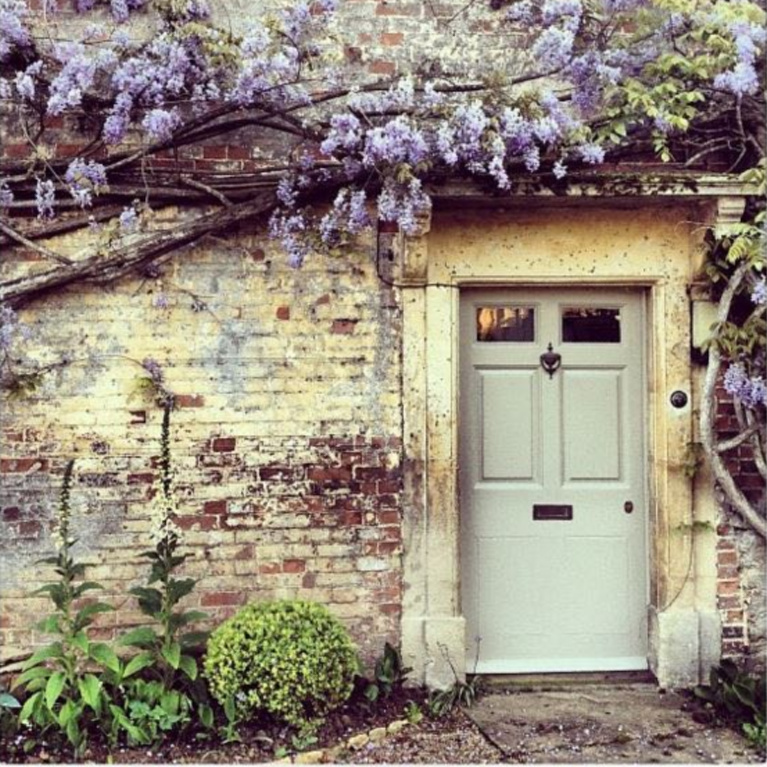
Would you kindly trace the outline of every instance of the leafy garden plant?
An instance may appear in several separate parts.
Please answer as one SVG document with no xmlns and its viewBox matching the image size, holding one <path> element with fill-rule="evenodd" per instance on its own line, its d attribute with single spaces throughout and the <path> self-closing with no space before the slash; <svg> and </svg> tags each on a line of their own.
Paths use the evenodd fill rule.
<svg viewBox="0 0 767 767">
<path fill-rule="evenodd" d="M 734 661 L 727 659 L 711 669 L 709 685 L 695 687 L 694 693 L 697 697 L 714 707 L 721 716 L 735 722 L 750 742 L 763 750 L 767 747 L 767 681 L 764 676 L 749 674 L 739 669 Z"/>
<path fill-rule="evenodd" d="M 394 690 L 403 686 L 409 673 L 413 669 L 404 666 L 399 650 L 386 641 L 382 656 L 376 661 L 373 680 L 369 681 L 364 689 L 364 696 L 371 703 L 390 696 Z"/>
<path fill-rule="evenodd" d="M 14 682 L 28 695 L 18 716 L 22 723 L 32 722 L 41 733 L 51 729 L 63 735 L 73 748 L 76 756 L 81 755 L 86 745 L 89 724 L 108 716 L 109 699 L 98 673 L 92 673 L 99 667 L 118 671 L 121 665 L 113 650 L 104 643 L 89 640 L 88 629 L 98 614 L 112 610 L 111 605 L 95 600 L 78 607 L 78 600 L 89 592 L 103 588 L 99 583 L 82 580 L 87 566 L 74 560 L 72 549 L 77 543 L 70 530 L 71 507 L 70 498 L 74 462 L 70 461 L 65 468 L 58 509 L 58 527 L 55 537 L 58 554 L 40 561 L 54 566 L 59 581 L 44 586 L 34 593 L 46 594 L 54 604 L 55 611 L 37 625 L 36 629 L 57 638 L 31 656 L 22 667 L 22 673 Z"/>
<path fill-rule="evenodd" d="M 344 703 L 351 694 L 358 663 L 355 649 L 346 630 L 327 608 L 317 603 L 289 600 L 249 604 L 215 630 L 209 640 L 204 666 L 211 693 L 222 706 L 234 706 L 243 719 L 263 713 L 294 727 L 301 737 L 308 736 L 326 714 Z"/>
<path fill-rule="evenodd" d="M 131 588 L 130 593 L 137 597 L 140 610 L 154 621 L 156 627 L 142 626 L 125 633 L 118 642 L 123 646 L 136 647 L 141 651 L 132 659 L 153 681 L 135 680 L 125 688 L 125 702 L 122 713 L 141 734 L 130 736 L 137 742 L 153 742 L 175 727 L 189 722 L 191 709 L 196 701 L 202 723 L 213 721 L 204 685 L 198 683 L 198 666 L 196 656 L 201 654 L 208 632 L 187 630 L 191 624 L 208 617 L 206 612 L 180 609 L 179 602 L 192 591 L 197 581 L 191 578 L 177 578 L 174 573 L 191 555 L 177 552 L 182 543 L 182 532 L 172 520 L 178 509 L 174 492 L 170 445 L 170 423 L 172 404 L 171 400 L 165 402 L 161 432 L 160 472 L 152 501 L 152 536 L 155 546 L 142 554 L 151 564 L 147 585 Z"/>
</svg>

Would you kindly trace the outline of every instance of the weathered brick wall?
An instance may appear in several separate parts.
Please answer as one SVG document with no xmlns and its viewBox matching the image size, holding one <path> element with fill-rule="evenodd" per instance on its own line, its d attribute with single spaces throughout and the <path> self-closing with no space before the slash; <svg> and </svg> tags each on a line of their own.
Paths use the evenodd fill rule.
<svg viewBox="0 0 767 767">
<path fill-rule="evenodd" d="M 767 653 L 767 638 L 764 631 L 767 624 L 765 542 L 742 521 L 739 516 L 723 507 L 721 513 L 721 521 L 717 528 L 717 581 L 718 603 L 722 624 L 722 657 L 744 661 L 749 668 L 764 670 Z M 765 484 L 758 472 L 750 446 L 745 445 L 727 453 L 727 466 L 750 501 L 757 507 L 765 505 Z M 717 414 L 717 426 L 722 440 L 734 436 L 740 430 L 731 398 L 720 385 L 718 389 L 719 407 Z"/>
<path fill-rule="evenodd" d="M 172 455 L 181 503 L 179 521 L 192 557 L 184 571 L 202 579 L 190 599 L 220 621 L 249 600 L 273 597 L 302 597 L 324 602 L 351 627 L 365 658 L 378 654 L 385 640 L 397 641 L 400 606 L 400 308 L 398 296 L 377 279 L 368 241 L 343 259 L 312 258 L 301 271 L 289 269 L 284 255 L 246 234 L 212 241 L 166 260 L 156 278 L 126 279 L 111 287 L 79 286 L 38 301 L 19 313 L 34 331 L 26 353 L 51 361 L 64 354 L 71 360 L 47 376 L 33 396 L 2 403 L 2 595 L 0 627 L 2 659 L 22 654 L 41 639 L 30 627 L 47 608 L 45 600 L 28 595 L 51 576 L 51 569 L 33 563 L 52 552 L 51 529 L 63 468 L 68 458 L 77 458 L 73 496 L 79 557 L 94 564 L 88 576 L 103 583 L 118 611 L 99 618 L 99 636 L 113 637 L 118 627 L 144 621 L 126 590 L 146 578 L 147 568 L 138 555 L 149 546 L 148 500 L 157 471 L 161 410 L 135 393 L 144 357 L 158 360 L 179 403 L 171 422 Z"/>
</svg>

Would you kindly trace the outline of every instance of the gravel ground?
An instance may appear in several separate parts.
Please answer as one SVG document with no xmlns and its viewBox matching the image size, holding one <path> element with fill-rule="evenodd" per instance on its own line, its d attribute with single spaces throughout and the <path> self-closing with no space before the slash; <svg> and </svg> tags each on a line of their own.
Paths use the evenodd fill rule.
<svg viewBox="0 0 767 767">
<path fill-rule="evenodd" d="M 423 719 L 418 725 L 409 727 L 394 736 L 390 736 L 380 744 L 368 744 L 360 750 L 346 752 L 339 757 L 338 763 L 370 764 L 377 763 L 399 764 L 414 763 L 449 764 L 483 764 L 500 762 L 502 753 L 487 741 L 476 726 L 463 712 L 457 710 L 438 720 Z"/>
</svg>

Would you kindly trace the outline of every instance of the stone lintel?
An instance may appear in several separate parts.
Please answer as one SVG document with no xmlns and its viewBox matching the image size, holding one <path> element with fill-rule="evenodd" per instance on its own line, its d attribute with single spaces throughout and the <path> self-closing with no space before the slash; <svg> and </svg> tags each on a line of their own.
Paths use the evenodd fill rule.
<svg viewBox="0 0 767 767">
<path fill-rule="evenodd" d="M 673 197 L 688 200 L 709 200 L 721 198 L 727 201 L 723 207 L 758 193 L 756 184 L 742 182 L 737 174 L 659 173 L 626 173 L 605 172 L 588 174 L 573 174 L 559 182 L 549 177 L 530 176 L 518 181 L 513 181 L 510 189 L 505 192 L 493 192 L 468 181 L 449 181 L 442 184 L 432 184 L 426 188 L 437 204 L 464 203 L 468 202 L 494 206 L 512 205 L 521 198 L 543 198 L 547 204 L 566 200 L 591 201 L 619 198 L 627 198 L 635 204 L 646 204 L 656 197 Z"/>
</svg>

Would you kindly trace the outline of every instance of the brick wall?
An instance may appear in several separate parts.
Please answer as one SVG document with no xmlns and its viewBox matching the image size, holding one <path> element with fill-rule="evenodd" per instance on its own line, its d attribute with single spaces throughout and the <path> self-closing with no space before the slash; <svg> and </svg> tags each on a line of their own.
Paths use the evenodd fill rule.
<svg viewBox="0 0 767 767">
<path fill-rule="evenodd" d="M 722 624 L 722 657 L 743 661 L 751 668 L 764 669 L 767 650 L 765 627 L 767 621 L 765 580 L 767 576 L 765 564 L 765 542 L 734 514 L 723 507 L 720 514 L 721 520 L 717 528 L 717 596 Z M 727 453 L 727 465 L 744 493 L 755 506 L 765 505 L 764 481 L 758 473 L 750 446 L 742 446 Z M 719 403 L 717 424 L 720 437 L 724 439 L 734 436 L 738 431 L 738 424 L 731 398 L 720 385 L 718 389 Z"/>
<path fill-rule="evenodd" d="M 184 572 L 202 579 L 188 602 L 209 611 L 217 623 L 250 599 L 300 597 L 324 602 L 350 626 L 366 658 L 379 654 L 385 640 L 398 640 L 401 585 L 400 303 L 397 296 L 376 278 L 369 241 L 342 259 L 311 259 L 302 270 L 290 270 L 283 254 L 245 233 L 176 254 L 160 267 L 160 277 L 127 279 L 111 287 L 81 286 L 48 297 L 20 312 L 34 332 L 26 353 L 51 361 L 66 354 L 70 361 L 50 373 L 32 396 L 3 403 L 0 559 L 3 563 L 0 641 L 3 660 L 22 654 L 41 639 L 30 630 L 47 603 L 28 594 L 51 576 L 50 569 L 33 563 L 52 552 L 51 530 L 62 472 L 68 458 L 77 458 L 73 496 L 79 557 L 94 564 L 87 577 L 103 582 L 118 612 L 99 617 L 99 635 L 113 637 L 117 628 L 144 620 L 125 590 L 145 579 L 147 569 L 137 554 L 148 547 L 148 501 L 157 472 L 161 410 L 136 392 L 144 357 L 158 360 L 179 403 L 171 422 L 172 456 L 181 506 L 178 520 L 193 556 Z"/>
</svg>

